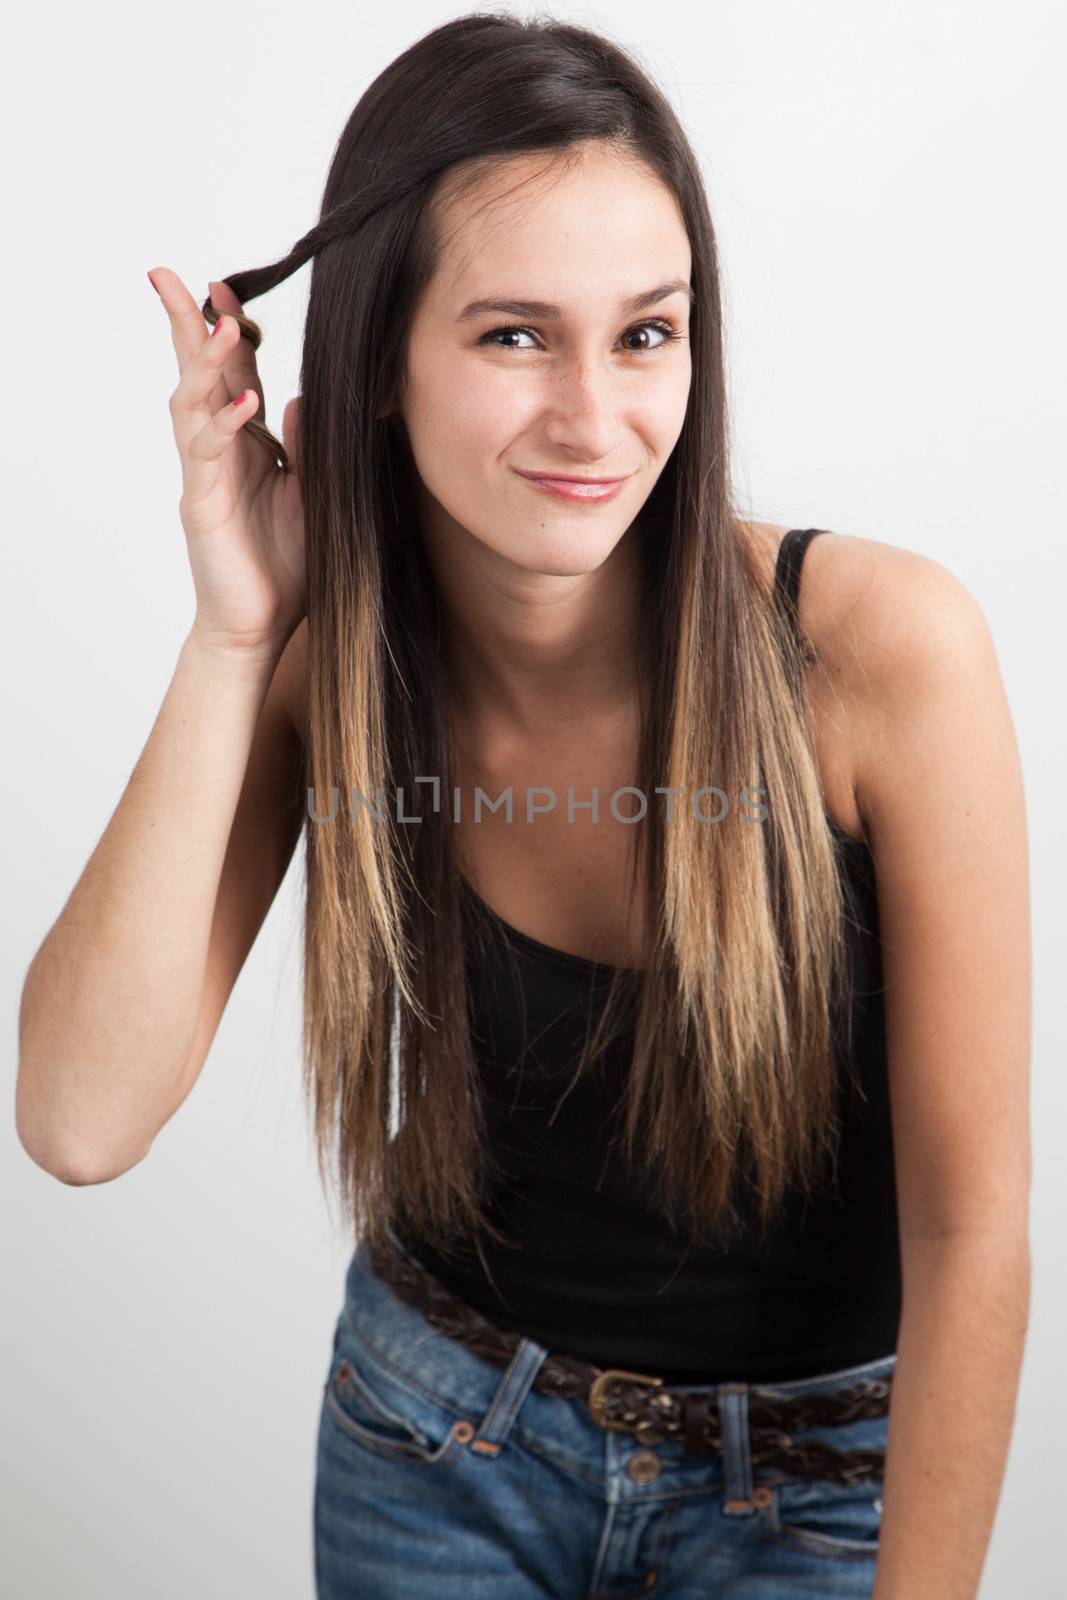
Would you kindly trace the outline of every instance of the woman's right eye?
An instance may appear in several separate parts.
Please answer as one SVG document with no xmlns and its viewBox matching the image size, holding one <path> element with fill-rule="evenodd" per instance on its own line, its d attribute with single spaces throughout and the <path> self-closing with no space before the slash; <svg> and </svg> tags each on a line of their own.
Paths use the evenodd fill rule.
<svg viewBox="0 0 1067 1600">
<path fill-rule="evenodd" d="M 481 345 L 487 345 L 496 340 L 498 336 L 506 334 L 522 334 L 531 338 L 535 337 L 530 329 L 516 325 L 506 325 L 492 330 L 481 336 L 477 342 Z M 501 345 L 497 348 L 513 349 L 518 347 L 512 345 Z"/>
</svg>

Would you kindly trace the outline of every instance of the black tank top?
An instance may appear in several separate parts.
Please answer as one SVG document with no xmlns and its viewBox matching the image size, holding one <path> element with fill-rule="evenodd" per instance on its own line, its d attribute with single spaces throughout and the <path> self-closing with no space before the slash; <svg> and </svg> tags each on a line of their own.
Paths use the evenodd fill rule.
<svg viewBox="0 0 1067 1600">
<path fill-rule="evenodd" d="M 501 1327 L 519 1330 L 553 1351 L 689 1384 L 786 1381 L 872 1361 L 897 1350 L 901 1281 L 875 882 L 871 851 L 829 820 L 845 889 L 852 1003 L 852 1059 L 866 1099 L 844 1087 L 836 1193 L 826 1183 L 808 1200 L 791 1188 L 783 1219 L 760 1246 L 754 1225 L 722 1246 L 700 1248 L 670 1229 L 637 1175 L 604 1134 L 622 1094 L 633 1044 L 632 1030 L 620 1033 L 597 1064 L 566 1091 L 591 1015 L 590 994 L 612 969 L 541 944 L 489 912 L 501 942 L 489 953 L 468 952 L 469 998 L 493 1171 L 489 1213 L 510 1241 L 507 1249 L 483 1245 L 493 1282 L 488 1281 L 475 1253 L 451 1259 L 397 1229 L 413 1254 L 446 1286 Z M 815 528 L 788 532 L 778 552 L 774 592 L 795 625 L 801 563 Z"/>
</svg>

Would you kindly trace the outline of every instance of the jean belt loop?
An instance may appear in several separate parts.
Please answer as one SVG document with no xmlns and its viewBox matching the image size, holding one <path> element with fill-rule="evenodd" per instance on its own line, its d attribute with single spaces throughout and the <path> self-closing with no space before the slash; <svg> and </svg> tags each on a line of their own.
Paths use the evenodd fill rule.
<svg viewBox="0 0 1067 1600">
<path fill-rule="evenodd" d="M 521 1407 L 548 1353 L 546 1348 L 528 1337 L 523 1337 L 502 1376 L 486 1414 L 468 1448 L 475 1453 L 496 1457 L 506 1442 Z"/>
<path fill-rule="evenodd" d="M 753 1500 L 753 1478 L 748 1418 L 748 1383 L 728 1383 L 717 1386 L 724 1468 L 724 1513 L 732 1515 L 753 1514 L 756 1509 Z"/>
</svg>

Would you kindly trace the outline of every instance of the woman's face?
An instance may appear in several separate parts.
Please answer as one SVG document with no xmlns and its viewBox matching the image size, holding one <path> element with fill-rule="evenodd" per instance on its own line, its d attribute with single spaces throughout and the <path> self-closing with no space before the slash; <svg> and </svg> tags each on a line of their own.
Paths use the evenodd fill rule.
<svg viewBox="0 0 1067 1600">
<path fill-rule="evenodd" d="M 515 159 L 486 179 L 478 191 L 444 204 L 446 242 L 436 274 L 417 310 L 409 342 L 406 380 L 399 407 L 419 477 L 417 492 L 424 527 L 433 546 L 472 542 L 525 572 L 565 575 L 593 571 L 605 560 L 634 520 L 667 462 L 682 428 L 692 372 L 688 336 L 691 251 L 677 200 L 650 171 L 593 144 L 574 169 L 547 170 L 543 156 Z M 528 481 L 523 472 L 627 479 L 610 500 L 582 502 L 556 496 Z M 541 303 L 480 307 L 485 300 Z M 629 302 L 656 291 L 636 309 Z M 500 332 L 508 324 L 521 325 L 522 332 Z"/>
</svg>

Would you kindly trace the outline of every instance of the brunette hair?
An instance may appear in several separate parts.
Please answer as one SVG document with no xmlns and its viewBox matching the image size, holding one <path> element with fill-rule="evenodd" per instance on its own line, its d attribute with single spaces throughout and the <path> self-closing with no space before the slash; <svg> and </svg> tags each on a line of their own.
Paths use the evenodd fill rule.
<svg viewBox="0 0 1067 1600">
<path fill-rule="evenodd" d="M 477 10 L 433 29 L 387 66 L 361 96 L 333 153 L 318 223 L 279 262 L 225 279 L 243 305 L 313 262 L 301 368 L 300 457 L 308 559 L 304 1072 L 321 1178 L 339 1177 L 341 1203 L 356 1233 L 378 1243 L 397 1224 L 448 1253 L 502 1234 L 488 1219 L 485 1120 L 470 1032 L 460 876 L 447 800 L 411 827 L 396 804 L 325 827 L 331 793 L 417 797 L 419 776 L 440 775 L 447 797 L 453 772 L 448 671 L 440 650 L 439 602 L 415 512 L 414 465 L 404 431 L 384 417 L 402 380 L 412 315 L 436 268 L 449 211 L 517 156 L 544 155 L 544 171 L 578 161 L 593 140 L 644 166 L 676 195 L 692 249 L 691 389 L 680 439 L 637 520 L 642 578 L 642 701 L 636 784 L 644 793 L 714 781 L 729 797 L 755 786 L 767 797 L 767 820 L 754 827 L 734 807 L 713 827 L 680 802 L 670 823 L 654 805 L 634 832 L 633 885 L 643 865 L 647 961 L 635 993 L 633 1065 L 620 1103 L 627 1154 L 653 1175 L 669 1223 L 719 1238 L 751 1212 L 765 1231 L 793 1181 L 810 1191 L 837 1155 L 835 1018 L 846 1014 L 843 899 L 814 756 L 804 684 L 805 650 L 784 622 L 731 497 L 722 312 L 716 242 L 698 161 L 668 100 L 631 55 L 606 37 L 567 22 Z M 607 1008 L 575 1071 L 582 1072 L 604 1047 L 626 994 L 613 980 Z M 256 417 L 247 424 L 287 468 L 285 448 Z M 241 330 L 258 345 L 260 328 L 242 314 Z"/>
</svg>

